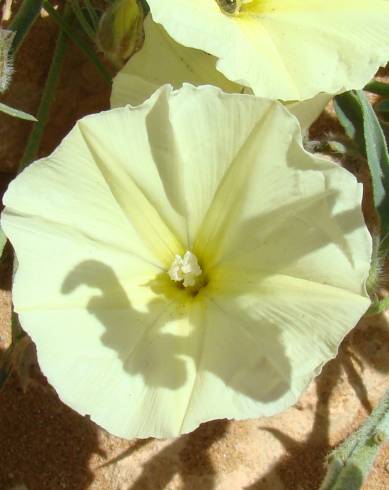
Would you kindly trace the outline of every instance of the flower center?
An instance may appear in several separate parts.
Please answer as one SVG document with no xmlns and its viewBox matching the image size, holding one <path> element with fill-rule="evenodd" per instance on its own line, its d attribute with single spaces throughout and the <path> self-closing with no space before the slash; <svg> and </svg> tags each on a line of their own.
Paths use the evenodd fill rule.
<svg viewBox="0 0 389 490">
<path fill-rule="evenodd" d="M 254 0 L 216 0 L 222 12 L 228 15 L 231 15 L 235 16 L 239 15 L 242 7 L 243 6 L 252 2 Z"/>
<path fill-rule="evenodd" d="M 202 270 L 198 263 L 197 257 L 190 251 L 186 251 L 183 257 L 176 255 L 174 260 L 168 272 L 169 276 L 172 280 L 177 282 L 181 282 L 185 288 L 192 287 L 199 285 L 199 280 L 202 275 Z"/>
</svg>

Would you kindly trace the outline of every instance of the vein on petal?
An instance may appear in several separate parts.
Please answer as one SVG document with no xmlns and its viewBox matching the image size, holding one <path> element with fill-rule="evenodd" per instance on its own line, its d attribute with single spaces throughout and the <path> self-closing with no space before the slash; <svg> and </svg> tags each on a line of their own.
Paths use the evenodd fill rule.
<svg viewBox="0 0 389 490">
<path fill-rule="evenodd" d="M 244 167 L 239 159 L 248 146 L 252 145 L 254 138 L 258 138 L 258 132 L 265 124 L 274 111 L 274 105 L 269 105 L 262 118 L 255 124 L 250 133 L 232 160 L 218 186 L 210 203 L 207 211 L 199 228 L 199 233 L 196 238 L 194 248 L 198 248 L 203 251 L 205 250 L 211 241 L 218 242 L 217 236 L 221 233 L 221 229 L 227 229 L 229 223 L 236 215 L 239 205 L 246 195 L 242 192 L 242 188 L 250 177 L 249 168 L 244 172 Z M 221 198 L 221 194 L 226 186 L 230 184 L 231 174 L 235 171 L 237 166 L 241 166 L 240 173 L 242 181 L 239 184 L 236 182 L 229 195 L 229 201 L 227 206 L 218 206 L 218 213 L 215 217 L 215 208 Z M 253 161 L 245 163 L 247 168 L 255 163 Z"/>
<path fill-rule="evenodd" d="M 93 149 L 85 132 L 82 122 L 78 122 L 78 127 L 88 149 L 90 154 L 113 197 L 126 218 L 131 224 L 144 242 L 155 255 L 157 253 L 155 243 L 158 240 L 165 251 L 162 255 L 166 256 L 167 251 L 169 256 L 174 256 L 178 250 L 182 250 L 182 245 L 178 243 L 176 238 L 157 210 L 143 191 L 130 175 L 126 174 L 126 178 L 128 178 L 128 182 L 136 192 L 142 203 L 136 206 L 133 201 L 130 205 L 136 207 L 135 212 L 130 216 L 115 192 L 114 187 L 110 181 L 108 173 L 101 162 L 101 159 Z M 149 228 L 145 233 L 145 221 Z M 155 223 L 151 216 L 158 222 L 158 229 Z M 172 243 L 176 245 L 176 249 L 172 249 Z M 151 236 L 150 229 L 153 231 L 153 236 Z M 170 237 L 171 243 L 166 239 Z M 137 222 L 133 219 L 137 217 Z M 162 257 L 160 259 L 166 262 Z"/>
<path fill-rule="evenodd" d="M 39 217 L 35 215 L 24 212 L 20 212 L 8 205 L 3 215 L 16 218 L 29 219 L 39 224 L 40 223 L 50 225 L 54 228 L 64 229 L 66 236 L 70 230 L 72 236 L 77 235 L 84 240 L 88 241 L 96 246 L 96 244 L 105 246 L 112 250 L 129 255 L 153 267 L 159 271 L 165 271 L 156 263 L 152 262 L 145 258 L 137 254 L 126 247 L 122 247 L 118 243 L 106 241 L 98 240 L 95 237 L 91 236 L 80 229 L 75 230 L 74 225 L 69 223 L 54 221 L 45 217 Z M 15 223 L 11 224 L 13 228 L 28 232 L 31 232 L 30 228 Z"/>
</svg>

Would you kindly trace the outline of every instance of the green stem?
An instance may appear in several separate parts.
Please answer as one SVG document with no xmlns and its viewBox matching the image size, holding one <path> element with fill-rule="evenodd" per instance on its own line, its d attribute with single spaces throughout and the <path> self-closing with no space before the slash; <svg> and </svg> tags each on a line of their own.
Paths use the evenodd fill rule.
<svg viewBox="0 0 389 490">
<path fill-rule="evenodd" d="M 71 29 L 68 22 L 53 8 L 51 4 L 48 0 L 44 0 L 43 3 L 44 8 L 58 25 L 66 32 L 69 37 L 90 59 L 95 65 L 100 74 L 104 81 L 110 85 L 112 82 L 112 77 L 106 68 L 101 62 L 97 56 L 93 48 L 82 39 L 82 37 L 77 34 L 74 29 Z"/>
<path fill-rule="evenodd" d="M 85 5 L 89 15 L 91 21 L 95 32 L 97 32 L 99 23 L 99 19 L 93 6 L 90 1 L 91 0 L 84 0 Z"/>
<path fill-rule="evenodd" d="M 38 16 L 42 6 L 42 0 L 24 0 L 14 17 L 7 28 L 12 31 L 16 31 L 16 34 L 13 43 L 12 49 L 13 53 L 16 53 L 37 17 Z"/>
<path fill-rule="evenodd" d="M 329 465 L 326 477 L 319 490 L 356 490 L 360 489 L 365 481 L 372 466 L 381 447 L 389 438 L 389 389 L 376 408 L 361 428 L 352 434 L 336 449 L 332 453 L 329 458 Z"/>
<path fill-rule="evenodd" d="M 38 121 L 34 124 L 31 132 L 24 152 L 19 165 L 18 173 L 22 171 L 26 166 L 34 160 L 37 155 L 42 137 L 47 121 L 56 90 L 59 81 L 61 68 L 67 44 L 68 36 L 62 28 L 58 35 L 53 56 L 37 113 L 37 117 Z M 64 13 L 65 18 L 71 17 L 71 9 L 67 6 Z"/>
<path fill-rule="evenodd" d="M 79 0 L 67 0 L 69 1 L 72 8 L 74 14 L 85 33 L 93 43 L 95 42 L 96 38 L 96 33 L 90 22 L 84 15 L 83 10 L 80 5 Z"/>
</svg>

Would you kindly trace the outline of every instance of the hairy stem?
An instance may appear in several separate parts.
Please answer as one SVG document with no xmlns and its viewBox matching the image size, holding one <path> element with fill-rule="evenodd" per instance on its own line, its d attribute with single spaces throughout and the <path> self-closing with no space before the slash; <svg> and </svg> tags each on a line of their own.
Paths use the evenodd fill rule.
<svg viewBox="0 0 389 490">
<path fill-rule="evenodd" d="M 361 488 L 368 475 L 371 468 L 381 447 L 389 438 L 389 389 L 376 408 L 369 417 L 362 427 L 352 434 L 336 449 L 331 454 L 328 459 L 329 463 L 327 474 L 319 490 L 357 490 Z"/>
</svg>

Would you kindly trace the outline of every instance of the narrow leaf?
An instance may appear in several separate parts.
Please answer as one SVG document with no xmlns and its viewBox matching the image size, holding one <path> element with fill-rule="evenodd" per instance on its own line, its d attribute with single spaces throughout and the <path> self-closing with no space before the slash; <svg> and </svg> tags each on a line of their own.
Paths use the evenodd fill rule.
<svg viewBox="0 0 389 490">
<path fill-rule="evenodd" d="M 389 84 L 386 83 L 373 80 L 365 86 L 364 90 L 368 91 L 369 92 L 384 96 L 389 96 Z"/>
<path fill-rule="evenodd" d="M 366 158 L 370 170 L 373 186 L 373 197 L 375 206 L 379 214 L 381 222 L 381 231 L 383 236 L 387 234 L 389 230 L 389 156 L 386 144 L 385 136 L 375 113 L 365 94 L 360 91 L 352 91 L 344 94 L 340 95 L 335 98 L 335 106 L 338 117 L 347 134 L 354 142 L 361 152 Z"/>
<path fill-rule="evenodd" d="M 7 105 L 2 103 L 0 103 L 0 111 L 14 117 L 30 121 L 37 121 L 37 119 L 33 116 L 27 113 L 20 110 L 18 110 Z"/>
</svg>

